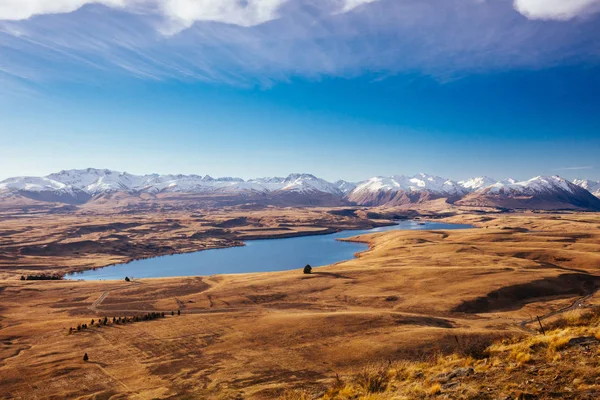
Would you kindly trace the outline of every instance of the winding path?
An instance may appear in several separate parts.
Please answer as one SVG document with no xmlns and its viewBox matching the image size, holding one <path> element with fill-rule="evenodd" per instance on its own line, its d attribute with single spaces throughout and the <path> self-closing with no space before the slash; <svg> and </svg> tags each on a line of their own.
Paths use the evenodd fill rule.
<svg viewBox="0 0 600 400">
<path fill-rule="evenodd" d="M 571 311 L 578 309 L 591 307 L 585 303 L 597 292 L 595 292 L 588 295 L 579 298 L 575 300 L 572 304 L 568 306 L 548 313 L 541 316 L 539 316 L 539 320 L 542 321 L 548 318 Z M 526 320 L 520 322 L 519 327 L 527 331 L 532 332 L 537 332 L 537 330 L 527 327 L 527 325 L 538 321 L 538 317 Z"/>
</svg>

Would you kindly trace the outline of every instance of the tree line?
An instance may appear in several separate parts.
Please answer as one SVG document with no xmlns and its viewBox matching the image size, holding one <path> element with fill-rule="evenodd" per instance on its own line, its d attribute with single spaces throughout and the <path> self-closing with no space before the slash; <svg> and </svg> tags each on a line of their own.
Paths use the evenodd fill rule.
<svg viewBox="0 0 600 400">
<path fill-rule="evenodd" d="M 140 316 L 139 315 L 130 317 L 125 316 L 123 317 L 112 317 L 112 319 L 107 317 L 101 318 L 97 320 L 93 319 L 91 320 L 89 326 L 87 323 L 79 324 L 74 328 L 72 327 L 69 328 L 69 334 L 70 334 L 84 330 L 94 326 L 100 327 L 101 326 L 113 325 L 128 324 L 137 322 L 148 321 L 154 320 L 160 318 L 165 318 L 165 312 L 151 312 Z M 177 309 L 177 316 L 181 315 L 181 311 Z M 171 316 L 175 316 L 175 311 L 171 311 Z"/>
</svg>

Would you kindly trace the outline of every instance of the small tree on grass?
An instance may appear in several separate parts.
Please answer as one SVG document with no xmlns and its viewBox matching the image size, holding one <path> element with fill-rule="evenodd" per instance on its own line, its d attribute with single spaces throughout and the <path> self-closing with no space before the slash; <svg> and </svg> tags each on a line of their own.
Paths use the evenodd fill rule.
<svg viewBox="0 0 600 400">
<path fill-rule="evenodd" d="M 126 276 L 125 279 L 126 282 L 130 282 L 130 278 Z"/>
<path fill-rule="evenodd" d="M 174 316 L 174 311 L 172 311 L 171 314 L 171 316 Z"/>
<path fill-rule="evenodd" d="M 91 321 L 91 325 L 94 325 L 95 320 L 93 318 Z"/>
<path fill-rule="evenodd" d="M 89 359 L 88 355 L 86 352 L 83 357 L 83 361 L 86 361 L 86 363 Z"/>
<path fill-rule="evenodd" d="M 181 312 L 179 309 L 177 312 L 178 317 L 180 314 L 181 316 Z"/>
<path fill-rule="evenodd" d="M 311 266 L 307 264 L 304 268 L 303 272 L 305 273 L 303 274 L 311 274 L 312 272 L 312 268 Z"/>
</svg>

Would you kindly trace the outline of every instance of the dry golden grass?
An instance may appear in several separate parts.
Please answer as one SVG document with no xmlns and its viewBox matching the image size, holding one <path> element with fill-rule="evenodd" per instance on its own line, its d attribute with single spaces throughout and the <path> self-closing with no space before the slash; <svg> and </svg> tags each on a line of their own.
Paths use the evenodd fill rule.
<svg viewBox="0 0 600 400">
<path fill-rule="evenodd" d="M 442 355 L 424 362 L 403 361 L 392 364 L 372 365 L 356 374 L 338 380 L 323 394 L 312 394 L 300 391 L 289 391 L 281 399 L 295 399 L 298 392 L 303 394 L 302 399 L 338 400 L 357 399 L 419 399 L 440 398 L 463 399 L 493 399 L 502 398 L 519 399 L 528 398 L 595 399 L 600 388 L 600 370 L 597 359 L 600 354 L 600 342 L 584 346 L 568 344 L 571 339 L 600 333 L 598 325 L 599 310 L 587 313 L 580 318 L 572 317 L 569 324 L 541 335 L 520 336 L 490 345 L 487 350 L 487 357 L 478 361 L 460 354 Z M 549 359 L 545 356 L 551 351 L 560 358 Z"/>
<path fill-rule="evenodd" d="M 566 316 L 566 322 L 557 322 L 563 314 L 542 321 L 547 327 L 546 336 L 532 333 L 537 322 L 520 327 L 522 321 L 573 305 L 574 300 L 594 291 L 598 283 L 594 276 L 600 263 L 600 214 L 541 214 L 456 215 L 450 221 L 474 223 L 481 228 L 462 231 L 390 232 L 357 238 L 369 242 L 371 250 L 350 261 L 318 269 L 310 276 L 299 271 L 192 278 L 146 279 L 138 282 L 0 281 L 0 388 L 14 398 L 127 398 L 272 399 L 286 394 L 289 399 L 322 397 L 348 399 L 424 398 L 457 394 L 453 398 L 475 398 L 483 393 L 498 399 L 500 394 L 539 393 L 543 389 L 535 368 L 546 378 L 562 363 L 574 368 L 555 384 L 565 397 L 597 390 L 597 350 L 592 349 L 591 364 L 576 363 L 584 359 L 563 342 L 573 335 L 598 335 L 594 317 Z M 140 315 L 148 311 L 169 311 L 179 309 L 183 315 L 145 322 L 94 327 L 69 335 L 68 328 L 101 317 Z M 435 377 L 459 368 L 473 368 L 475 374 L 462 378 L 451 390 Z M 363 374 L 361 380 L 353 380 L 365 367 L 383 365 L 381 376 Z M 504 337 L 516 338 L 488 346 L 490 341 Z M 597 302 L 594 296 L 585 299 L 584 306 Z M 518 353 L 529 354 L 531 359 L 517 358 Z M 86 363 L 82 359 L 85 352 L 91 359 Z M 494 380 L 477 379 L 491 375 Z"/>
</svg>

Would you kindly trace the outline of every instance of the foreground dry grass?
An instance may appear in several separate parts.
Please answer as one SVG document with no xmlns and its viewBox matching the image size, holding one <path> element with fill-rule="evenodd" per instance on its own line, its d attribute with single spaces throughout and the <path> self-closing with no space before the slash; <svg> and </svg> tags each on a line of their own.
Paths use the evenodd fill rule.
<svg viewBox="0 0 600 400">
<path fill-rule="evenodd" d="M 452 217 L 455 222 L 472 222 L 481 228 L 462 231 L 394 231 L 357 238 L 371 243 L 371 250 L 350 261 L 319 269 L 308 277 L 297 271 L 198 278 L 150 279 L 137 282 L 0 281 L 0 386 L 6 398 L 253 398 L 262 399 L 275 398 L 293 389 L 322 395 L 331 387 L 337 374 L 344 379 L 368 364 L 387 362 L 411 369 L 415 365 L 398 360 L 429 360 L 432 355 L 464 352 L 482 339 L 529 335 L 534 325 L 520 326 L 521 322 L 574 304 L 586 306 L 597 301 L 593 295 L 600 281 L 595 275 L 600 267 L 600 214 L 533 214 L 465 215 Z M 69 328 L 105 316 L 134 316 L 149 311 L 179 310 L 182 314 L 145 322 L 96 326 L 68 335 Z M 444 395 L 448 390 L 423 374 L 420 396 Z M 509 364 L 481 365 L 483 361 L 471 360 L 474 370 L 488 369 L 504 374 L 507 386 L 511 383 Z M 527 356 L 511 356 L 513 348 L 496 347 L 520 371 L 530 367 Z M 450 358 L 431 373 L 464 365 L 466 358 Z M 528 352 L 534 360 L 548 359 L 546 348 Z M 571 388 L 577 392 L 590 382 L 584 380 Z M 85 352 L 91 359 L 86 363 L 82 359 Z M 398 377 L 410 373 L 398 370 Z"/>
<path fill-rule="evenodd" d="M 548 326 L 543 334 L 512 337 L 487 346 L 473 346 L 455 354 L 432 356 L 428 361 L 396 361 L 383 364 L 372 364 L 359 369 L 354 375 L 342 378 L 338 377 L 326 391 L 288 390 L 279 398 L 283 400 L 306 400 L 311 399 L 334 400 L 364 399 L 375 400 L 444 398 L 459 399 L 596 399 L 600 390 L 600 307 L 590 311 L 573 311 Z"/>
</svg>

